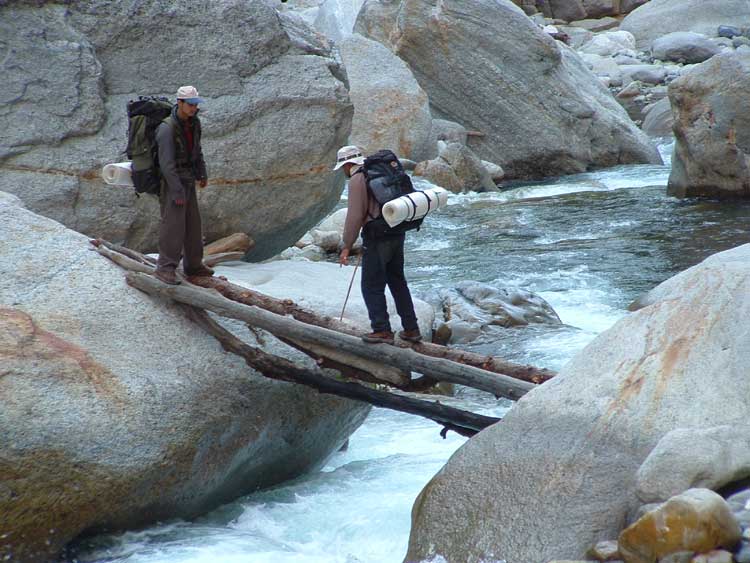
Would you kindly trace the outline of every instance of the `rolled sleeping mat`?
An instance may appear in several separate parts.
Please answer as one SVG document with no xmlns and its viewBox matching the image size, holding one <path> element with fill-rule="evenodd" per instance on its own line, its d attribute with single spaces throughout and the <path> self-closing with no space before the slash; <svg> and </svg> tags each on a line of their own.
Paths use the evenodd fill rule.
<svg viewBox="0 0 750 563">
<path fill-rule="evenodd" d="M 383 218 L 390 227 L 394 227 L 399 224 L 405 221 L 410 221 L 422 218 L 430 212 L 446 205 L 448 198 L 448 191 L 443 188 L 438 187 L 421 191 L 416 191 L 387 202 L 382 209 Z"/>
<path fill-rule="evenodd" d="M 102 170 L 102 177 L 106 184 L 120 186 L 134 186 L 131 175 L 131 161 L 125 162 L 110 164 L 104 166 Z"/>
</svg>

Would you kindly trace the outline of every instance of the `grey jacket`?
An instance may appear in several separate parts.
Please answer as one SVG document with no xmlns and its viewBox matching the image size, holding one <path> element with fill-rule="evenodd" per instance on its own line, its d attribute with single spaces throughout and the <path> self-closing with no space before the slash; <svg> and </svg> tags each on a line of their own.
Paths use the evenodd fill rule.
<svg viewBox="0 0 750 563">
<path fill-rule="evenodd" d="M 176 105 L 170 117 L 166 118 L 156 129 L 156 140 L 158 147 L 159 168 L 162 174 L 162 193 L 172 200 L 179 199 L 187 199 L 187 189 L 193 188 L 196 181 L 208 178 L 201 143 L 201 125 L 197 116 L 192 118 L 193 140 L 193 151 L 188 155 L 187 144 L 183 130 L 183 122 L 176 116 Z"/>
</svg>

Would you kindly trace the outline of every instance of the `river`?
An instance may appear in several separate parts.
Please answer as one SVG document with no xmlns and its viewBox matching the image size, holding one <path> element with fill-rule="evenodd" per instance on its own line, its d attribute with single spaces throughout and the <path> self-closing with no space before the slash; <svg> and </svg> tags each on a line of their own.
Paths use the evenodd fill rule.
<svg viewBox="0 0 750 563">
<path fill-rule="evenodd" d="M 415 293 L 451 286 L 462 280 L 477 280 L 500 288 L 519 287 L 538 293 L 550 303 L 562 319 L 563 326 L 540 325 L 508 329 L 499 327 L 472 344 L 470 349 L 557 370 L 600 332 L 627 314 L 627 304 L 658 283 L 714 253 L 750 241 L 750 204 L 680 201 L 666 195 L 671 145 L 665 142 L 659 145 L 667 166 L 631 165 L 534 183 L 517 184 L 499 193 L 455 195 L 447 208 L 428 217 L 422 230 L 408 235 L 406 272 Z M 334 454 L 323 469 L 278 487 L 243 497 L 193 522 L 167 522 L 144 530 L 96 537 L 86 541 L 76 561 L 146 563 L 400 563 L 407 549 L 412 504 L 421 489 L 465 440 L 452 433 L 442 440 L 439 426 L 424 419 L 376 408 L 352 436 L 347 450 Z M 459 390 L 454 405 L 500 417 L 512 404 L 471 390 Z"/>
</svg>

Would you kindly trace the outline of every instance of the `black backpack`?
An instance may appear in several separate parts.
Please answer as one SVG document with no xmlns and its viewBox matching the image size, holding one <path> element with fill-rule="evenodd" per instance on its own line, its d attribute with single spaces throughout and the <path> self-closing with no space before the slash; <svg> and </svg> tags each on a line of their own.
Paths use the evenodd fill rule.
<svg viewBox="0 0 750 563">
<path fill-rule="evenodd" d="M 382 215 L 382 207 L 390 201 L 415 191 L 410 178 L 406 173 L 401 162 L 393 152 L 386 149 L 377 152 L 366 158 L 361 170 L 365 176 L 369 196 L 373 197 L 379 203 L 380 215 L 365 224 L 363 233 L 369 237 L 378 238 L 401 235 L 407 231 L 420 228 L 423 220 L 422 218 L 411 221 L 405 221 L 393 227 L 389 226 Z"/>
<path fill-rule="evenodd" d="M 172 105 L 165 97 L 141 96 L 136 100 L 132 100 L 127 103 L 128 124 L 128 144 L 126 150 L 128 158 L 132 161 L 131 168 L 131 174 L 136 194 L 146 193 L 156 195 L 160 194 L 161 176 L 158 161 L 158 149 L 155 139 L 155 130 L 163 120 L 171 115 Z"/>
</svg>

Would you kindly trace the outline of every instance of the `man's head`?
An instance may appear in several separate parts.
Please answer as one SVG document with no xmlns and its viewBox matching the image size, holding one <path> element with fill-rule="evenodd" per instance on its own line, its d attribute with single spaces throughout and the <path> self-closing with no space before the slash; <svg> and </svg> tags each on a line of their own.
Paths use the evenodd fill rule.
<svg viewBox="0 0 750 563">
<path fill-rule="evenodd" d="M 357 166 L 361 166 L 364 162 L 365 158 L 360 148 L 356 146 L 344 146 L 338 150 L 336 164 L 333 169 L 334 171 L 343 168 L 347 177 L 351 176 L 351 169 Z"/>
<path fill-rule="evenodd" d="M 192 118 L 197 113 L 199 104 L 203 102 L 196 88 L 192 86 L 183 86 L 178 89 L 176 97 L 178 108 L 178 114 L 181 119 Z"/>
</svg>

